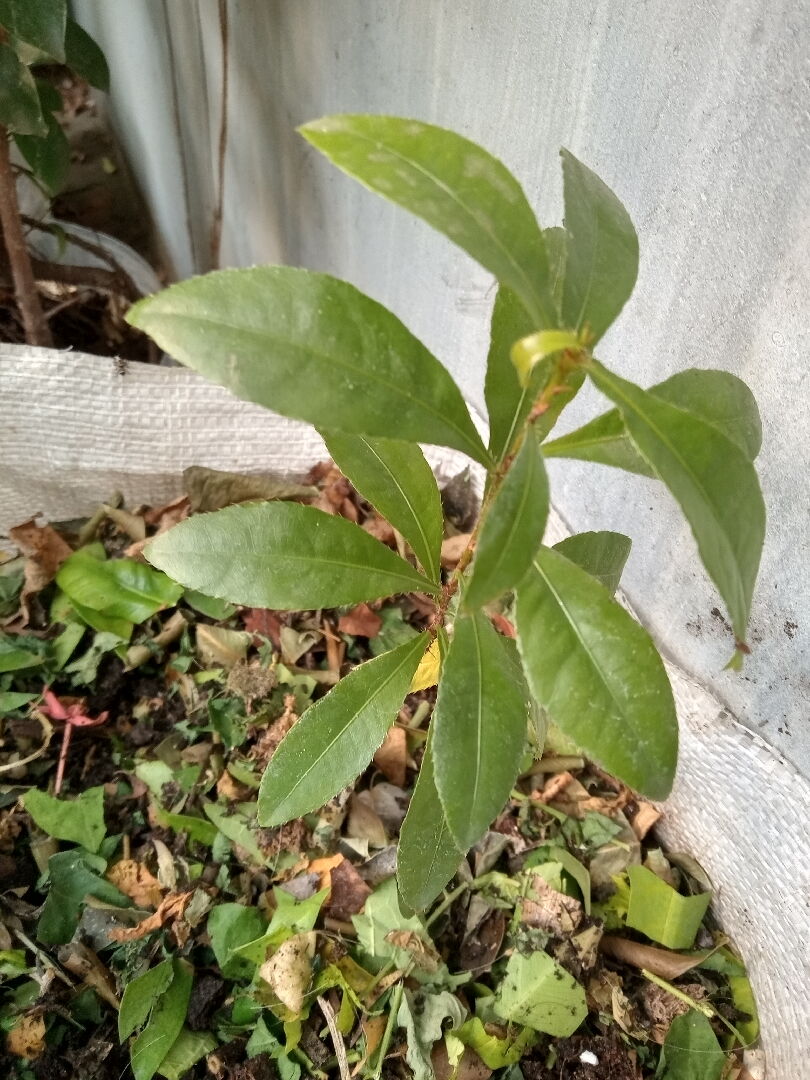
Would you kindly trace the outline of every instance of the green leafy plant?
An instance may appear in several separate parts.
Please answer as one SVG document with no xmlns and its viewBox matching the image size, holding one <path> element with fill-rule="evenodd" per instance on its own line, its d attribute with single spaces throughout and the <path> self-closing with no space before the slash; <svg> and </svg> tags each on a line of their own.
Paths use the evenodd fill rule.
<svg viewBox="0 0 810 1080">
<path fill-rule="evenodd" d="M 414 590 L 433 598 L 436 607 L 427 632 L 359 666 L 305 713 L 282 743 L 261 779 L 259 821 L 269 827 L 318 809 L 368 765 L 410 688 L 439 681 L 424 759 L 401 835 L 398 874 L 401 897 L 421 910 L 438 894 L 510 795 L 528 744 L 538 753 L 549 720 L 583 751 L 634 788 L 657 800 L 669 793 L 676 765 L 678 722 L 664 665 L 649 635 L 613 597 L 631 541 L 615 533 L 586 533 L 549 548 L 541 543 L 550 502 L 544 456 L 567 456 L 608 464 L 663 481 L 691 525 L 702 561 L 728 609 L 736 640 L 733 665 L 740 663 L 764 533 L 764 506 L 753 462 L 761 437 L 753 395 L 737 377 L 721 371 L 685 371 L 646 391 L 599 362 L 593 351 L 629 297 L 637 276 L 638 240 L 626 209 L 597 176 L 566 150 L 562 154 L 566 225 L 541 229 L 517 181 L 498 160 L 461 136 L 414 120 L 362 115 L 329 117 L 302 127 L 304 137 L 345 172 L 434 225 L 498 279 L 485 389 L 490 439 L 486 447 L 450 374 L 391 312 L 347 283 L 320 273 L 280 266 L 219 272 L 181 283 L 134 306 L 128 317 L 168 352 L 237 395 L 317 426 L 338 466 L 409 543 L 415 559 L 402 558 L 348 521 L 298 504 L 275 502 L 242 505 L 189 519 L 148 544 L 146 557 L 175 580 L 211 596 L 253 606 L 294 609 L 349 604 Z M 483 503 L 477 525 L 455 571 L 443 582 L 440 569 L 441 517 L 439 490 L 419 448 L 420 442 L 460 449 L 485 470 Z M 611 410 L 572 434 L 546 442 L 556 420 L 587 378 L 608 401 Z M 507 606 L 516 628 L 516 641 L 499 634 L 489 616 Z"/>
<path fill-rule="evenodd" d="M 62 98 L 49 82 L 37 77 L 37 66 L 55 63 L 66 65 L 92 85 L 104 90 L 108 89 L 109 75 L 105 58 L 96 43 L 67 13 L 68 0 L 0 0 L 0 214 L 5 250 L 13 279 L 18 304 L 29 344 L 52 345 L 49 328 L 43 314 L 28 253 L 16 192 L 14 171 L 9 154 L 9 142 L 13 139 L 29 168 L 29 174 L 49 198 L 57 194 L 65 180 L 69 163 L 69 148 L 67 139 L 54 115 L 62 108 Z"/>
</svg>

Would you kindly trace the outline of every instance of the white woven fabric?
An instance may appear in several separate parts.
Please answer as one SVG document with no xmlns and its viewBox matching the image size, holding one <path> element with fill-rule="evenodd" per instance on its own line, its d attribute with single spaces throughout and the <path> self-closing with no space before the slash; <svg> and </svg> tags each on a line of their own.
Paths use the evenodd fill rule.
<svg viewBox="0 0 810 1080">
<path fill-rule="evenodd" d="M 299 475 L 323 456 L 323 444 L 309 426 L 284 420 L 240 400 L 185 369 L 132 365 L 121 375 L 111 360 L 0 345 L 0 533 L 37 512 L 54 521 L 88 514 L 118 489 L 130 504 L 164 502 L 180 493 L 182 470 L 192 464 L 242 471 L 274 470 Z M 685 673 L 669 665 L 681 726 L 680 766 L 675 789 L 667 803 L 663 835 L 670 848 L 689 851 L 704 866 L 715 886 L 715 908 L 723 925 L 745 954 L 759 1005 L 770 1080 L 797 1080 L 806 1074 L 810 1051 L 810 1012 L 806 1006 L 810 981 L 810 830 L 810 782 L 756 736 L 736 722 L 713 696 Z M 452 475 L 467 459 L 442 449 L 427 455 L 443 475 Z M 565 533 L 561 520 L 554 514 L 549 529 L 555 540 Z"/>
</svg>

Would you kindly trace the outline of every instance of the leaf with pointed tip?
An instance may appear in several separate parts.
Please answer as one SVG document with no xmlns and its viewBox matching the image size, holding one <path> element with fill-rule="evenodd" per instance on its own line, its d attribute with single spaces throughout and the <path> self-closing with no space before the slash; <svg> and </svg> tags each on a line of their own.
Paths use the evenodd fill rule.
<svg viewBox="0 0 810 1080">
<path fill-rule="evenodd" d="M 540 451 L 535 439 L 528 433 L 483 522 L 469 579 L 464 595 L 464 606 L 469 611 L 481 607 L 517 584 L 529 567 L 542 538 L 548 513 L 549 497 L 548 482 Z"/>
<path fill-rule="evenodd" d="M 371 760 L 397 716 L 425 647 L 424 636 L 419 635 L 410 641 L 353 669 L 328 694 L 311 705 L 281 742 L 262 778 L 258 798 L 258 817 L 261 825 L 267 827 L 281 824 L 319 808 L 358 776 Z"/>
<path fill-rule="evenodd" d="M 64 46 L 67 11 L 67 0 L 0 0 L 0 23 L 8 32 L 13 44 L 20 46 L 27 46 L 36 53 L 41 53 L 58 62 L 65 62 Z M 27 64 L 35 59 L 33 54 L 29 57 L 23 54 L 22 58 Z"/>
<path fill-rule="evenodd" d="M 413 567 L 358 526 L 338 516 L 296 503 L 274 502 L 235 505 L 216 512 L 194 516 L 154 538 L 144 550 L 145 557 L 179 583 L 209 595 L 252 607 L 295 610 L 351 604 L 411 590 L 434 592 L 438 589 Z"/>
<path fill-rule="evenodd" d="M 568 235 L 562 305 L 563 324 L 579 332 L 587 327 L 591 345 L 601 337 L 618 315 L 633 290 L 638 272 L 638 239 L 630 218 L 618 198 L 598 177 L 567 150 L 562 150 L 565 215 L 565 228 Z"/>
<path fill-rule="evenodd" d="M 729 372 L 711 370 L 687 369 L 651 387 L 646 392 L 698 416 L 716 428 L 741 448 L 753 462 L 761 446 L 761 421 L 754 396 L 743 381 Z M 574 458 L 617 467 L 642 475 L 654 477 L 655 473 L 635 447 L 618 409 L 613 409 L 572 432 L 544 445 L 544 456 Z"/>
<path fill-rule="evenodd" d="M 457 619 L 444 663 L 431 729 L 435 780 L 450 831 L 460 850 L 466 851 L 476 843 L 502 809 L 514 785 L 526 741 L 529 700 L 525 684 L 518 678 L 505 641 L 495 630 L 484 614 Z"/>
<path fill-rule="evenodd" d="M 558 318 L 549 288 L 549 269 L 542 232 L 518 182 L 501 162 L 474 143 L 451 131 L 411 119 L 390 116 L 345 114 L 325 117 L 300 126 L 299 132 L 338 167 L 380 195 L 416 214 L 459 246 L 519 296 L 535 323 L 532 329 L 555 326 Z"/>
<path fill-rule="evenodd" d="M 109 91 L 110 85 L 109 69 L 104 53 L 92 37 L 72 18 L 68 18 L 65 31 L 65 61 L 67 66 L 93 86 L 105 92 Z"/>
<path fill-rule="evenodd" d="M 134 305 L 126 315 L 129 322 L 148 333 L 166 352 L 243 399 L 253 401 L 283 415 L 309 422 L 325 429 L 453 447 L 486 464 L 487 456 L 460 392 L 449 373 L 390 311 L 346 282 L 324 274 L 291 267 L 271 266 L 215 272 L 179 283 Z"/>
<path fill-rule="evenodd" d="M 597 388 L 620 408 L 625 425 L 635 445 L 678 502 L 695 536 L 702 562 L 726 604 L 737 639 L 743 642 L 764 539 L 765 529 L 765 508 L 755 468 L 745 452 L 712 424 L 649 393 L 592 361 L 588 371 Z"/>
<path fill-rule="evenodd" d="M 533 560 L 532 568 L 516 589 L 516 620 L 520 653 L 531 691 L 539 705 L 546 709 L 551 720 L 590 756 L 630 786 L 653 798 L 665 798 L 671 787 L 677 759 L 677 723 L 673 696 L 661 658 L 647 632 L 613 599 L 603 585 L 558 552 L 542 546 Z"/>
<path fill-rule="evenodd" d="M 592 531 L 573 535 L 554 545 L 554 549 L 562 554 L 569 560 L 582 568 L 603 585 L 613 595 L 618 587 L 622 572 L 630 552 L 632 543 L 629 537 L 619 533 L 610 531 Z"/>
<path fill-rule="evenodd" d="M 406 815 L 400 831 L 397 860 L 397 881 L 400 894 L 405 903 L 415 911 L 424 910 L 439 894 L 455 873 L 463 857 L 449 830 L 435 783 L 430 734 Z"/>
<path fill-rule="evenodd" d="M 4 125 L 11 134 L 45 137 L 48 131 L 34 80 L 28 68 L 21 62 L 12 48 L 4 42 L 0 42 L 0 124 Z"/>
<path fill-rule="evenodd" d="M 443 536 L 443 515 L 440 496 L 434 475 L 418 445 L 388 438 L 371 438 L 335 432 L 321 432 L 331 457 L 360 493 L 407 540 L 428 576 L 435 583 L 440 580 L 440 553 Z"/>
</svg>

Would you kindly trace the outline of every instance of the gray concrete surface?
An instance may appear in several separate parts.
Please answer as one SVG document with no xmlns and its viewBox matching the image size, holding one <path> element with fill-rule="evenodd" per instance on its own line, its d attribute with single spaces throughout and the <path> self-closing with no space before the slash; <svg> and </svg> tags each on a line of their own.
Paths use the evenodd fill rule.
<svg viewBox="0 0 810 1080">
<path fill-rule="evenodd" d="M 561 195 L 557 150 L 563 144 L 598 171 L 626 203 L 641 236 L 641 268 L 636 294 L 600 349 L 603 360 L 645 386 L 689 365 L 725 368 L 745 378 L 756 391 L 764 417 L 764 444 L 759 461 L 769 512 L 769 530 L 750 631 L 754 652 L 741 676 L 722 672 L 731 642 L 714 610 L 720 603 L 698 564 L 694 542 L 667 495 L 656 484 L 593 466 L 555 462 L 552 477 L 557 508 L 573 528 L 619 527 L 634 536 L 634 547 L 625 579 L 628 594 L 669 655 L 728 704 L 733 713 L 810 775 L 810 630 L 808 626 L 810 467 L 807 402 L 810 289 L 810 47 L 810 6 L 798 0 L 545 0 L 468 0 L 450 5 L 420 0 L 361 3 L 356 0 L 228 0 L 229 75 L 222 265 L 283 261 L 340 274 L 393 308 L 455 373 L 473 404 L 481 405 L 491 287 L 489 277 L 424 225 L 376 198 L 322 161 L 293 133 L 296 123 L 333 111 L 387 112 L 413 116 L 457 129 L 499 154 L 522 181 L 544 225 L 560 221 Z M 211 222 L 218 195 L 216 153 L 222 102 L 220 13 L 215 1 L 129 0 L 128 4 L 73 0 L 80 17 L 106 48 L 113 72 L 112 113 L 179 276 L 209 268 Z M 601 408 L 595 394 L 582 394 L 566 428 Z"/>
</svg>

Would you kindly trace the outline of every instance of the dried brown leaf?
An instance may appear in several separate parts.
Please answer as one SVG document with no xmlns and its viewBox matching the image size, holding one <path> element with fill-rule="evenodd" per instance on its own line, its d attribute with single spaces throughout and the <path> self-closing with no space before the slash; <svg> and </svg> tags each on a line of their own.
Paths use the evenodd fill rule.
<svg viewBox="0 0 810 1080">
<path fill-rule="evenodd" d="M 214 511 L 236 503 L 255 500 L 292 499 L 308 498 L 316 493 L 312 487 L 298 484 L 279 474 L 270 473 L 251 476 L 197 466 L 191 466 L 184 471 L 183 478 L 193 512 L 205 512 Z"/>
<path fill-rule="evenodd" d="M 20 597 L 21 608 L 23 615 L 21 626 L 25 626 L 30 616 L 29 607 L 29 598 L 40 591 L 52 581 L 62 563 L 72 554 L 72 550 L 66 542 L 50 525 L 40 526 L 36 524 L 36 519 L 32 519 L 10 529 L 8 535 L 26 557 L 23 588 Z"/>
<path fill-rule="evenodd" d="M 662 816 L 662 812 L 657 809 L 653 804 L 645 801 L 640 801 L 638 805 L 638 809 L 634 816 L 630 819 L 630 823 L 639 840 L 643 840 L 652 827 L 659 821 Z"/>
<path fill-rule="evenodd" d="M 181 917 L 193 895 L 193 890 L 188 892 L 168 894 L 160 904 L 156 912 L 131 928 L 117 928 L 111 931 L 110 938 L 115 941 L 120 942 L 139 940 L 148 934 Z"/>
<path fill-rule="evenodd" d="M 34 1060 L 42 1054 L 45 1048 L 45 1039 L 46 1027 L 44 1019 L 41 1015 L 27 1015 L 21 1017 L 7 1035 L 6 1044 L 9 1054 L 29 1060 Z"/>
<path fill-rule="evenodd" d="M 471 533 L 462 533 L 444 540 L 441 547 L 441 564 L 444 569 L 450 570 L 455 569 L 463 553 L 466 549 L 471 539 Z"/>
<path fill-rule="evenodd" d="M 373 638 L 378 635 L 382 626 L 382 618 L 365 603 L 361 603 L 340 617 L 338 623 L 338 630 L 352 635 Z"/>
<path fill-rule="evenodd" d="M 555 890 L 538 874 L 533 874 L 531 882 L 529 895 L 521 901 L 521 921 L 530 926 L 538 927 L 556 936 L 569 935 L 575 931 L 583 916 L 583 907 L 580 901 Z"/>
<path fill-rule="evenodd" d="M 260 975 L 271 987 L 283 1005 L 296 1015 L 302 1011 L 305 995 L 310 983 L 312 974 L 312 962 L 315 952 L 316 932 L 309 932 L 295 935 L 281 944 L 272 957 L 259 968 Z"/>
<path fill-rule="evenodd" d="M 648 970 L 661 978 L 671 981 L 678 978 L 701 962 L 709 954 L 705 952 L 691 956 L 656 947 L 645 945 L 632 940 L 614 935 L 604 935 L 600 944 L 600 950 L 613 959 L 640 969 Z"/>
<path fill-rule="evenodd" d="M 132 899 L 137 907 L 144 908 L 156 908 L 161 904 L 163 893 L 160 883 L 147 868 L 144 864 L 132 859 L 123 859 L 111 866 L 106 875 L 107 879 L 121 891 Z"/>
<path fill-rule="evenodd" d="M 407 749 L 407 736 L 404 728 L 393 726 L 388 732 L 384 741 L 375 754 L 373 760 L 375 764 L 391 783 L 401 788 L 405 786 L 408 754 Z"/>
<path fill-rule="evenodd" d="M 331 893 L 329 901 L 329 909 L 333 918 L 344 921 L 348 921 L 352 915 L 360 913 L 363 909 L 366 900 L 372 891 L 349 860 L 344 859 L 331 870 Z"/>
</svg>

